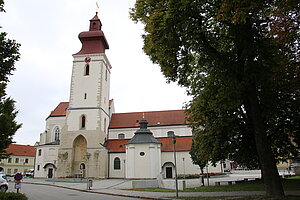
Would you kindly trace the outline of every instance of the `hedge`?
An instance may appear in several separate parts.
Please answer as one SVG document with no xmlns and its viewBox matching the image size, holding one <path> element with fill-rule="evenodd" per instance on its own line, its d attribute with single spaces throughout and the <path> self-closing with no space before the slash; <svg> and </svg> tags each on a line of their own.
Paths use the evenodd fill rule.
<svg viewBox="0 0 300 200">
<path fill-rule="evenodd" d="M 0 192 L 0 200 L 28 200 L 28 198 L 23 194 L 19 193 L 7 192 L 8 193 L 4 192 Z"/>
</svg>

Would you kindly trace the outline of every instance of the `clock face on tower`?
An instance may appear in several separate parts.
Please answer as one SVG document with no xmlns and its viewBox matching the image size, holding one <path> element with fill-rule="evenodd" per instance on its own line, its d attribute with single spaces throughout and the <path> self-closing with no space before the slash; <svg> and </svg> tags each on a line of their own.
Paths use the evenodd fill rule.
<svg viewBox="0 0 300 200">
<path fill-rule="evenodd" d="M 90 57 L 86 57 L 85 60 L 86 63 L 88 63 L 92 60 L 91 59 Z"/>
</svg>

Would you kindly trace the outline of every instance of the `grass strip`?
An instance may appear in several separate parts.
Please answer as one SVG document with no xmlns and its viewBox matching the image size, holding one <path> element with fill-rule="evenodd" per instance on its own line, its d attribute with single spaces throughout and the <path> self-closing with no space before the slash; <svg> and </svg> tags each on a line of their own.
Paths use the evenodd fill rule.
<svg viewBox="0 0 300 200">
<path fill-rule="evenodd" d="M 221 192 L 242 191 L 264 191 L 265 189 L 263 182 L 260 180 L 255 180 L 257 181 L 252 181 L 240 183 L 232 185 L 214 186 L 208 186 L 202 187 L 190 188 L 179 192 Z M 282 179 L 282 183 L 285 191 L 291 191 L 300 190 L 300 179 Z M 175 192 L 175 190 L 157 188 L 155 189 L 131 189 L 135 191 L 158 192 Z"/>
</svg>

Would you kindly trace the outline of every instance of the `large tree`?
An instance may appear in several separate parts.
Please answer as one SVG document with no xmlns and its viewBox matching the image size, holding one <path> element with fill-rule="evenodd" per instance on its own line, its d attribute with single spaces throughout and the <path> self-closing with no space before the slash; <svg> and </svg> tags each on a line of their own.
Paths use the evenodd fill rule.
<svg viewBox="0 0 300 200">
<path fill-rule="evenodd" d="M 15 62 L 20 59 L 19 47 L 20 45 L 13 40 L 8 39 L 5 32 L 1 32 L 0 35 L 0 158 L 6 158 L 8 155 L 5 150 L 12 142 L 12 138 L 15 133 L 21 126 L 21 125 L 17 123 L 15 119 L 18 112 L 15 109 L 15 102 L 12 98 L 8 97 L 6 93 L 6 88 L 8 80 L 8 76 L 13 74 L 12 73 L 15 69 Z M 2 0 L 0 0 L 0 12 L 4 11 L 3 7 L 4 3 Z"/>
<path fill-rule="evenodd" d="M 159 64 L 163 73 L 168 81 L 176 81 L 187 88 L 188 92 L 194 98 L 187 105 L 187 109 L 193 129 L 197 134 L 197 138 L 193 141 L 199 143 L 199 156 L 208 156 L 213 163 L 229 158 L 249 167 L 260 167 L 266 188 L 266 195 L 282 197 L 284 193 L 276 165 L 276 159 L 286 159 L 299 154 L 299 118 L 300 114 L 299 67 L 299 2 L 292 0 L 271 0 L 267 1 L 229 0 L 137 0 L 135 6 L 131 11 L 131 18 L 136 22 L 140 21 L 145 25 L 144 44 L 144 50 L 153 62 Z"/>
</svg>

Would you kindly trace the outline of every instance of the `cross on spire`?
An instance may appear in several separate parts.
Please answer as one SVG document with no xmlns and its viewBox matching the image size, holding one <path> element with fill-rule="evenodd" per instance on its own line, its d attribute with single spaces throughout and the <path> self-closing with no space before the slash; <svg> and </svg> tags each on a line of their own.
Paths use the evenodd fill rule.
<svg viewBox="0 0 300 200">
<path fill-rule="evenodd" d="M 97 1 L 96 3 L 96 14 L 100 13 L 99 12 L 99 6 Z"/>
</svg>

